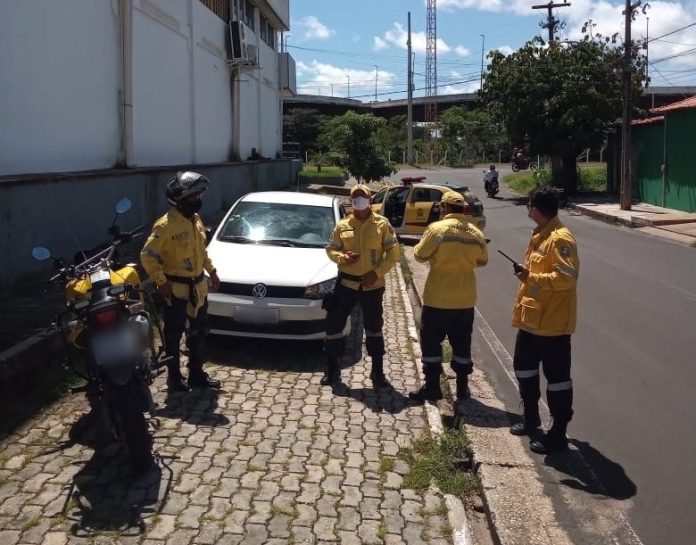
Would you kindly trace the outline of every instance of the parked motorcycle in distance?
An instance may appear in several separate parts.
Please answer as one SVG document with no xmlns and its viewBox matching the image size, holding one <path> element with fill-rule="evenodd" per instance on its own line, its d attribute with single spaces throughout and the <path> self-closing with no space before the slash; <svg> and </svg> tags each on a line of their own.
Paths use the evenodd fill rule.
<svg viewBox="0 0 696 545">
<path fill-rule="evenodd" d="M 513 158 L 511 165 L 513 172 L 519 172 L 520 170 L 524 170 L 528 168 L 533 171 L 538 170 L 538 163 L 529 159 L 530 158 L 523 156 L 519 155 Z"/>
<path fill-rule="evenodd" d="M 125 197 L 116 205 L 116 216 L 108 230 L 111 239 L 95 249 L 77 252 L 74 265 L 54 257 L 46 247 L 34 247 L 32 254 L 39 262 L 52 258 L 58 271 L 50 281 L 65 284 L 66 309 L 56 317 L 54 325 L 60 332 L 66 346 L 66 363 L 69 369 L 86 381 L 84 386 L 73 388 L 73 392 L 85 391 L 92 409 L 114 438 L 125 440 L 135 472 L 146 470 L 153 463 L 152 440 L 144 413 L 153 414 L 155 406 L 150 387 L 158 370 L 163 370 L 162 349 L 155 351 L 153 321 L 145 305 L 150 295 L 140 288 L 140 280 L 134 264 L 123 265 L 114 260 L 118 246 L 142 234 L 142 226 L 130 232 L 122 232 L 115 221 L 132 207 L 131 201 Z"/>
<path fill-rule="evenodd" d="M 484 171 L 484 187 L 488 197 L 491 198 L 495 197 L 499 191 L 499 179 L 498 171 L 494 170 L 490 170 L 488 171 Z"/>
</svg>

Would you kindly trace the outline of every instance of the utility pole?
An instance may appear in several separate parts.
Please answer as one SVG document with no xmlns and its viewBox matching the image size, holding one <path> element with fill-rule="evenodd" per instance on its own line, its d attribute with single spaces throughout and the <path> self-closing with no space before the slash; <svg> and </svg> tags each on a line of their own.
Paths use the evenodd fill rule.
<svg viewBox="0 0 696 545">
<path fill-rule="evenodd" d="M 377 102 L 378 90 L 378 65 L 374 65 L 375 67 L 375 96 L 374 101 Z"/>
<path fill-rule="evenodd" d="M 631 157 L 631 94 L 632 72 L 632 42 L 631 29 L 634 11 L 641 5 L 642 0 L 638 0 L 634 5 L 630 0 L 626 0 L 624 13 L 625 17 L 623 85 L 622 145 L 622 165 L 620 197 L 620 210 L 631 210 L 632 196 Z"/>
<path fill-rule="evenodd" d="M 567 2 L 560 4 L 556 4 L 551 1 L 548 4 L 532 6 L 532 9 L 548 9 L 547 23 L 540 23 L 541 28 L 547 28 L 549 33 L 549 43 L 553 42 L 556 29 L 563 24 L 560 19 L 556 19 L 553 15 L 553 8 L 569 7 L 571 4 Z"/>
<path fill-rule="evenodd" d="M 412 52 L 411 29 L 411 13 L 408 11 L 408 27 L 407 50 L 408 59 L 407 64 L 407 149 L 407 163 L 410 164 L 413 162 L 413 99 L 412 95 L 413 89 L 412 78 L 413 74 L 412 63 Z"/>
<path fill-rule="evenodd" d="M 347 97 L 350 98 L 350 77 L 351 76 L 347 75 Z"/>
<path fill-rule="evenodd" d="M 649 77 L 649 17 L 646 17 L 646 40 L 645 44 L 646 50 L 646 76 L 645 87 L 648 88 L 650 80 Z"/>
<path fill-rule="evenodd" d="M 480 85 L 481 90 L 483 86 L 484 61 L 485 41 L 485 35 L 481 33 L 482 40 L 481 61 Z"/>
<path fill-rule="evenodd" d="M 334 84 L 332 83 L 330 84 L 331 90 L 331 96 L 333 99 L 334 95 Z"/>
</svg>

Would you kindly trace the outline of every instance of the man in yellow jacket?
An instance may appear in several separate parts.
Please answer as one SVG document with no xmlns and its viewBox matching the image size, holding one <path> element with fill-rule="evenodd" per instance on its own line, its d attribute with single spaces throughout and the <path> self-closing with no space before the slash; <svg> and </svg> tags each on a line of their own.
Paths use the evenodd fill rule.
<svg viewBox="0 0 696 545">
<path fill-rule="evenodd" d="M 366 350 L 371 359 L 371 380 L 375 388 L 388 386 L 383 367 L 384 344 L 383 333 L 383 297 L 385 289 L 384 275 L 399 261 L 400 252 L 395 232 L 387 219 L 371 211 L 370 204 L 371 193 L 368 185 L 358 184 L 351 189 L 352 213 L 338 222 L 326 249 L 330 259 L 338 265 L 339 280 L 329 304 L 324 303 L 327 311 L 325 345 L 328 365 L 320 384 L 331 386 L 335 394 L 341 391 L 340 365 L 345 343 L 344 328 L 347 318 L 357 303 L 362 307 L 366 339 Z"/>
<path fill-rule="evenodd" d="M 510 428 L 511 433 L 518 435 L 534 435 L 540 424 L 538 405 L 540 394 L 539 363 L 542 364 L 547 383 L 546 396 L 553 423 L 547 434 L 530 443 L 531 451 L 546 454 L 567 448 L 566 430 L 573 413 L 572 407 L 573 391 L 570 374 L 571 362 L 571 334 L 575 331 L 577 298 L 576 289 L 579 271 L 579 261 L 576 242 L 572 234 L 557 218 L 559 202 L 557 191 L 550 187 L 543 187 L 533 192 L 528 205 L 529 215 L 536 225 L 525 255 L 524 266 L 515 265 L 515 274 L 521 283 L 519 287 L 513 314 L 513 326 L 519 329 L 516 341 L 513 363 L 524 408 L 524 419 Z"/>
<path fill-rule="evenodd" d="M 468 375 L 472 372 L 471 345 L 475 305 L 477 296 L 475 268 L 487 265 L 488 255 L 485 237 L 481 231 L 467 220 L 468 204 L 462 195 L 454 191 L 448 191 L 442 196 L 443 218 L 429 225 L 413 252 L 417 261 L 430 263 L 430 269 L 424 289 L 420 336 L 423 370 L 425 382 L 421 389 L 409 394 L 410 398 L 419 402 L 440 400 L 443 396 L 440 386 L 440 377 L 442 373 L 442 343 L 447 337 L 452 347 L 453 356 L 450 365 L 457 377 L 457 402 L 469 396 Z"/>
<path fill-rule="evenodd" d="M 166 195 L 171 207 L 167 213 L 156 221 L 141 253 L 141 263 L 166 303 L 164 310 L 164 340 L 166 355 L 171 358 L 168 362 L 168 387 L 170 391 L 188 391 L 189 387 L 219 387 L 219 381 L 209 378 L 202 368 L 203 360 L 203 343 L 206 332 L 208 280 L 204 273 L 209 272 L 212 290 L 218 290 L 220 280 L 207 253 L 205 227 L 198 213 L 202 204 L 201 196 L 210 183 L 206 177 L 197 173 L 188 171 L 178 173 L 167 185 Z M 189 350 L 188 367 L 188 387 L 183 381 L 180 369 L 180 342 L 188 320 L 187 345 Z"/>
</svg>

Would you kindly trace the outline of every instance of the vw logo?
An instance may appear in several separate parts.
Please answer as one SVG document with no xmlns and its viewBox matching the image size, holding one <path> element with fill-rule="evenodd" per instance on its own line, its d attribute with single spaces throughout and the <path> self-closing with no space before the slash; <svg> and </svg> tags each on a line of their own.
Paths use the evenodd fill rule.
<svg viewBox="0 0 696 545">
<path fill-rule="evenodd" d="M 259 284 L 254 285 L 252 289 L 252 295 L 257 298 L 261 299 L 267 296 L 267 287 L 263 284 L 259 283 Z"/>
</svg>

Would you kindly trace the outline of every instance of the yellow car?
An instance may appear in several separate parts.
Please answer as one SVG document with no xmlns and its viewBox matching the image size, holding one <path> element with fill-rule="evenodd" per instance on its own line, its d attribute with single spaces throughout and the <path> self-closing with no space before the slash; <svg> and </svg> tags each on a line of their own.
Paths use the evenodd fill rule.
<svg viewBox="0 0 696 545">
<path fill-rule="evenodd" d="M 398 234 L 409 235 L 421 235 L 429 224 L 440 219 L 440 202 L 444 193 L 450 190 L 456 191 L 464 196 L 472 211 L 470 221 L 480 229 L 484 229 L 486 221 L 481 201 L 463 185 L 443 183 L 425 183 L 425 177 L 411 178 L 411 177 L 402 178 L 402 185 L 390 185 L 379 190 L 372 197 L 372 211 L 382 215 L 388 219 Z"/>
</svg>

